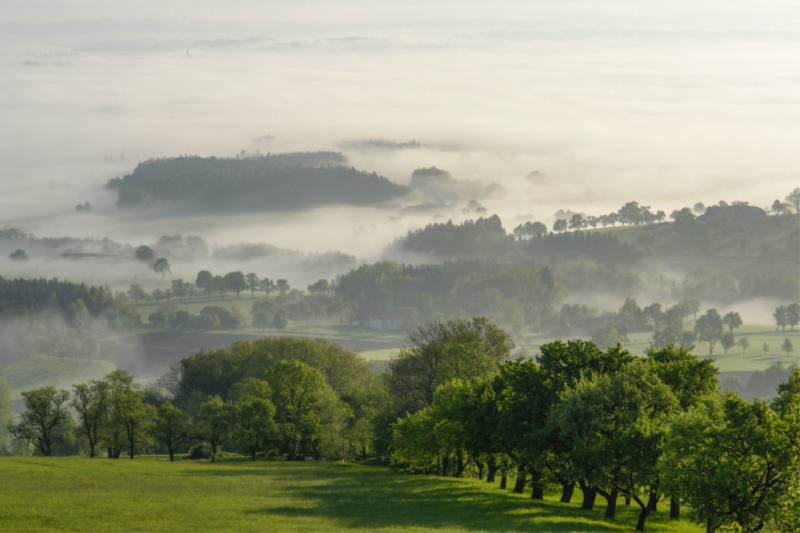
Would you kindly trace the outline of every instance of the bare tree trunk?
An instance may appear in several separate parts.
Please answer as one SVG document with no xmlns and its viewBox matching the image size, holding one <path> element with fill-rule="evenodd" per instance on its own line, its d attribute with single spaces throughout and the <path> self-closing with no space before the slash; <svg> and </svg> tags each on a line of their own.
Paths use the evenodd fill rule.
<svg viewBox="0 0 800 533">
<path fill-rule="evenodd" d="M 672 497 L 670 501 L 670 520 L 674 520 L 678 521 L 681 519 L 680 514 L 680 502 L 678 498 Z"/>
<path fill-rule="evenodd" d="M 526 482 L 526 474 L 524 469 L 519 468 L 513 492 L 516 493 L 522 494 L 524 490 Z"/>
<path fill-rule="evenodd" d="M 504 468 L 501 478 L 500 489 L 506 489 L 507 487 L 507 472 Z"/>
<path fill-rule="evenodd" d="M 583 499 L 581 507 L 581 510 L 593 510 L 594 505 L 596 498 L 596 493 L 594 489 L 590 487 L 582 480 L 579 483 L 581 490 L 583 494 Z"/>
<path fill-rule="evenodd" d="M 574 492 L 575 484 L 574 483 L 564 484 L 563 485 L 562 495 L 560 501 L 562 503 L 570 503 L 572 496 Z"/>
<path fill-rule="evenodd" d="M 542 500 L 544 499 L 544 493 L 543 488 L 538 486 L 534 486 L 532 490 L 532 492 L 531 499 Z"/>
</svg>

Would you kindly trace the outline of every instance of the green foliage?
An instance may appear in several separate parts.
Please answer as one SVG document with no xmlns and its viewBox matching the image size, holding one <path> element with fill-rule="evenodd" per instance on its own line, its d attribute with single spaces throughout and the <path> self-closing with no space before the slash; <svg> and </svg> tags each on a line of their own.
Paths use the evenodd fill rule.
<svg viewBox="0 0 800 533">
<path fill-rule="evenodd" d="M 27 253 L 24 249 L 18 249 L 8 256 L 11 261 L 16 262 L 24 262 L 29 260 Z"/>
<path fill-rule="evenodd" d="M 236 400 L 234 406 L 235 410 L 236 424 L 233 431 L 233 439 L 244 450 L 251 455 L 251 459 L 255 460 L 257 453 L 273 438 L 276 431 L 274 420 L 276 409 L 270 398 L 272 393 L 267 383 L 259 380 L 249 381 L 246 393 Z"/>
<path fill-rule="evenodd" d="M 676 419 L 666 441 L 664 455 L 660 469 L 666 490 L 679 496 L 691 506 L 691 516 L 696 522 L 707 524 L 710 532 L 726 524 L 736 524 L 745 532 L 758 531 L 769 522 L 787 490 L 800 453 L 800 402 L 795 400 L 790 410 L 781 418 L 765 403 L 758 400 L 748 403 L 739 397 L 728 393 L 720 397 L 709 396 L 696 408 Z"/>
<path fill-rule="evenodd" d="M 150 160 L 139 164 L 130 175 L 110 180 L 105 187 L 119 191 L 117 205 L 122 208 L 139 207 L 162 200 L 187 203 L 225 210 L 241 210 L 264 211 L 306 208 L 332 204 L 369 205 L 387 201 L 407 193 L 409 188 L 398 185 L 377 174 L 358 171 L 351 167 L 326 165 L 343 165 L 347 160 L 340 154 L 320 152 L 315 154 L 281 154 L 235 159 L 184 157 Z"/>
<path fill-rule="evenodd" d="M 7 427 L 13 420 L 13 412 L 11 400 L 11 389 L 8 385 L 5 377 L 0 377 L 0 455 L 7 454 L 11 444 L 11 435 Z"/>
<path fill-rule="evenodd" d="M 69 399 L 69 393 L 65 391 L 60 391 L 51 385 L 39 389 L 22 392 L 25 408 L 17 423 L 9 423 L 6 429 L 17 438 L 27 440 L 42 455 L 47 457 L 53 455 L 55 447 L 65 439 L 57 432 L 58 426 L 64 423 L 69 417 L 66 404 Z"/>
<path fill-rule="evenodd" d="M 233 421 L 234 409 L 232 405 L 228 402 L 224 402 L 220 397 L 215 395 L 201 405 L 198 417 L 199 423 L 198 429 L 201 435 L 207 439 L 212 451 L 211 460 L 214 462 L 219 451 L 220 442 Z"/>
</svg>

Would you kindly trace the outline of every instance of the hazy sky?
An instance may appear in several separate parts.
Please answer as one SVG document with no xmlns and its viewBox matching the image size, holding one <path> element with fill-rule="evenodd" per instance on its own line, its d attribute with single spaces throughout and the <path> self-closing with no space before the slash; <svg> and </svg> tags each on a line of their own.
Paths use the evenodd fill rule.
<svg viewBox="0 0 800 533">
<path fill-rule="evenodd" d="M 344 150 L 354 165 L 406 183 L 414 167 L 437 165 L 459 178 L 501 183 L 509 194 L 481 200 L 508 221 L 528 214 L 547 222 L 560 207 L 600 214 L 633 199 L 666 211 L 691 203 L 742 200 L 764 206 L 800 184 L 800 2 L 584 1 L 487 2 L 239 1 L 48 2 L 0 0 L 0 226 L 23 222 L 40 233 L 130 237 L 140 222 L 114 224 L 113 198 L 100 188 L 108 178 L 130 172 L 138 159 L 185 154 L 229 156 L 243 149 L 268 151 L 336 149 L 345 141 L 380 138 L 424 143 L 425 150 L 394 153 Z M 364 236 L 362 215 L 330 214 L 339 225 L 315 233 L 312 222 L 279 225 L 267 233 L 252 219 L 207 232 L 227 241 L 260 240 L 313 250 L 336 249 L 369 256 L 414 223 L 378 229 L 375 237 Z M 98 220 L 75 219 L 74 204 L 90 199 L 98 204 Z M 171 232 L 157 222 L 148 222 L 147 237 Z M 547 177 L 533 182 L 524 177 L 536 169 Z M 273 143 L 253 144 L 253 138 L 274 135 Z"/>
</svg>

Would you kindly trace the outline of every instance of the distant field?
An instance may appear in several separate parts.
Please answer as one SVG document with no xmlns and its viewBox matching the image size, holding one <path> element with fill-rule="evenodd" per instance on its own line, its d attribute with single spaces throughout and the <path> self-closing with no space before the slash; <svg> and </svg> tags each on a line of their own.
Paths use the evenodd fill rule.
<svg viewBox="0 0 800 533">
<path fill-rule="evenodd" d="M 76 363 L 74 359 L 48 358 L 44 356 L 35 356 L 37 357 L 12 362 L 0 365 L 0 377 L 5 377 L 12 390 L 12 400 L 20 399 L 22 391 L 41 387 L 47 385 L 54 385 L 60 388 L 70 389 L 74 383 L 81 383 L 92 379 L 99 378 L 116 369 L 115 365 L 106 361 L 94 360 L 88 363 L 82 360 Z"/>
<path fill-rule="evenodd" d="M 529 492 L 520 496 L 474 479 L 457 479 L 391 474 L 385 468 L 333 463 L 306 463 L 223 461 L 216 463 L 179 461 L 172 464 L 162 457 L 125 460 L 70 458 L 2 458 L 0 464 L 5 490 L 0 491 L 0 531 L 199 531 L 327 532 L 334 531 L 434 532 L 621 532 L 634 531 L 637 506 L 625 507 L 620 500 L 617 522 L 604 522 L 602 504 L 589 512 L 579 510 L 580 494 L 577 490 L 572 504 L 559 504 L 551 493 L 545 501 L 531 501 Z M 665 504 L 648 518 L 646 532 L 699 532 L 704 529 L 686 522 L 670 522 Z"/>
</svg>

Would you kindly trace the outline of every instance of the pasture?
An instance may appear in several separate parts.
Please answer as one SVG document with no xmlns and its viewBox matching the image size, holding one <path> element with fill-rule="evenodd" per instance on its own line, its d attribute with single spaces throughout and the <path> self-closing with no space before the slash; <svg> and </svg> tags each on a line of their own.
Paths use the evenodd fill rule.
<svg viewBox="0 0 800 533">
<path fill-rule="evenodd" d="M 304 462 L 252 462 L 235 458 L 214 463 L 181 460 L 171 463 L 162 456 L 124 460 L 70 458 L 0 458 L 4 489 L 0 493 L 0 531 L 236 531 L 319 532 L 332 531 L 439 532 L 633 532 L 639 508 L 619 502 L 616 522 L 603 521 L 602 497 L 593 511 L 581 511 L 579 490 L 570 505 L 558 503 L 556 494 L 548 494 L 544 501 L 531 501 L 529 489 L 521 495 L 499 490 L 499 483 L 489 484 L 476 479 L 459 479 L 393 474 L 386 468 L 351 464 Z M 686 521 L 672 522 L 668 519 L 668 505 L 661 504 L 659 512 L 651 514 L 644 529 L 649 532 L 699 532 L 703 529 Z"/>
</svg>

